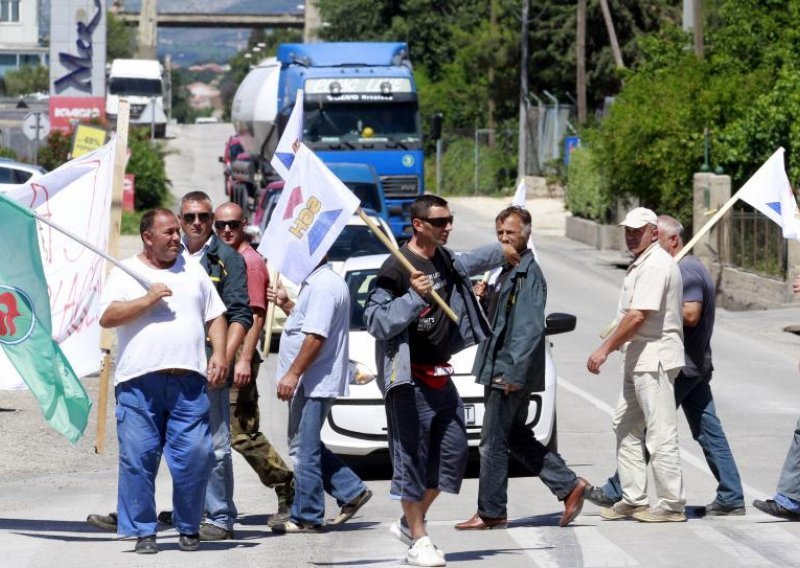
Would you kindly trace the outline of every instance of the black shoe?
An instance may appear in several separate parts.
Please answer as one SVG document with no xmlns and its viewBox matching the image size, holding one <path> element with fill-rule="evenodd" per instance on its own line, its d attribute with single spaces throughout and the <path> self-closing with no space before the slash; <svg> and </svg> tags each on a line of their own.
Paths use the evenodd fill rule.
<svg viewBox="0 0 800 568">
<path fill-rule="evenodd" d="M 110 532 L 117 532 L 117 512 L 112 512 L 107 515 L 92 514 L 88 515 L 86 522 L 91 525 L 102 530 Z"/>
<path fill-rule="evenodd" d="M 369 501 L 372 496 L 372 492 L 367 488 L 350 502 L 344 505 L 341 509 L 340 513 L 332 520 L 326 523 L 330 525 L 340 525 L 347 521 L 351 518 Z"/>
<path fill-rule="evenodd" d="M 162 511 L 158 513 L 157 518 L 158 522 L 167 525 L 173 525 L 173 511 Z"/>
<path fill-rule="evenodd" d="M 139 554 L 154 554 L 159 551 L 158 547 L 156 543 L 156 535 L 150 535 L 143 537 L 138 537 L 136 543 L 135 548 L 135 552 Z"/>
<path fill-rule="evenodd" d="M 179 548 L 183 551 L 194 551 L 198 549 L 200 545 L 200 534 L 180 534 L 179 539 Z"/>
<path fill-rule="evenodd" d="M 746 510 L 744 506 L 734 506 L 732 507 L 723 505 L 716 501 L 715 501 L 705 507 L 705 516 L 742 516 L 746 514 Z"/>
<path fill-rule="evenodd" d="M 758 500 L 754 500 L 753 505 L 755 508 L 765 513 L 775 517 L 793 521 L 800 521 L 800 514 L 791 511 L 785 508 L 773 500 L 768 500 L 764 501 Z"/>
<path fill-rule="evenodd" d="M 607 496 L 601 487 L 593 486 L 589 485 L 585 498 L 595 505 L 601 507 L 611 507 L 619 500 L 615 500 Z"/>
<path fill-rule="evenodd" d="M 199 534 L 199 539 L 202 541 L 216 541 L 233 539 L 233 531 L 229 531 L 210 523 L 204 523 L 200 525 Z"/>
</svg>

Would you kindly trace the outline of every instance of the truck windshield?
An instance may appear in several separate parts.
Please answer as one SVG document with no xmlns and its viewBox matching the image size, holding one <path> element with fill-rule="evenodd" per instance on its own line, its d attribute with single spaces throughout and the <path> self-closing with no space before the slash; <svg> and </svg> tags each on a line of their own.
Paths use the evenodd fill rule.
<svg viewBox="0 0 800 568">
<path fill-rule="evenodd" d="M 326 146 L 331 144 L 358 145 L 373 145 L 378 143 L 386 147 L 402 147 L 406 149 L 410 146 L 419 147 L 421 141 L 419 116 L 416 102 L 395 102 L 389 103 L 335 103 L 316 105 L 304 108 L 304 139 L 314 147 Z"/>
<path fill-rule="evenodd" d="M 141 96 L 149 97 L 162 95 L 162 85 L 161 80 L 153 79 L 122 77 L 110 77 L 108 86 L 109 94 L 116 95 Z"/>
</svg>

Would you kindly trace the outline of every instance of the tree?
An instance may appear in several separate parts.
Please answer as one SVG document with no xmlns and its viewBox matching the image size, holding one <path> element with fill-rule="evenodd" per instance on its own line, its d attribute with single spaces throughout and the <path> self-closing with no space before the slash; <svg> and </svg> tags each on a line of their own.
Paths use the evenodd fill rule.
<svg viewBox="0 0 800 568">
<path fill-rule="evenodd" d="M 18 96 L 40 92 L 47 92 L 49 89 L 49 73 L 48 68 L 40 65 L 34 66 L 28 65 L 24 65 L 18 69 L 8 71 L 5 76 L 6 92 L 7 96 Z"/>
<path fill-rule="evenodd" d="M 107 59 L 109 62 L 115 59 L 133 58 L 136 50 L 136 40 L 133 28 L 129 27 L 121 20 L 115 16 L 113 12 L 107 12 L 107 32 L 106 43 Z"/>
</svg>

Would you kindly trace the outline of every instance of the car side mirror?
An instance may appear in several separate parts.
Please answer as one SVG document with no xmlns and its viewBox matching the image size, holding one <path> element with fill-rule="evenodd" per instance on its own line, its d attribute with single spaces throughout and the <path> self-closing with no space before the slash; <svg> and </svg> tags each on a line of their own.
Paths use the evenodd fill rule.
<svg viewBox="0 0 800 568">
<path fill-rule="evenodd" d="M 573 314 L 561 313 L 556 312 L 546 316 L 545 334 L 549 336 L 573 331 L 576 326 L 577 318 Z"/>
</svg>

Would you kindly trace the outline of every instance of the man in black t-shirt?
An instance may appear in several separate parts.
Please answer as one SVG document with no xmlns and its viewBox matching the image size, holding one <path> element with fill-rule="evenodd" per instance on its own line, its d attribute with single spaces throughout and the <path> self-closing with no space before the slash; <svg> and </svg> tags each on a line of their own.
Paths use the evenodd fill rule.
<svg viewBox="0 0 800 568">
<path fill-rule="evenodd" d="M 469 276 L 503 264 L 504 256 L 512 264 L 519 262 L 519 254 L 509 245 L 492 244 L 457 256 L 445 248 L 452 226 L 453 217 L 446 201 L 434 195 L 425 195 L 416 199 L 411 208 L 412 238 L 400 251 L 415 269 L 411 274 L 394 256 L 387 259 L 376 277 L 376 285 L 368 297 L 365 312 L 365 326 L 375 338 L 379 385 L 385 396 L 389 448 L 394 469 L 390 496 L 401 501 L 404 515 L 391 526 L 392 533 L 408 545 L 407 562 L 412 565 L 445 566 L 444 554 L 431 543 L 425 528 L 425 515 L 440 492 L 458 493 L 466 466 L 468 449 L 463 404 L 451 379 L 452 367 L 448 364 L 451 355 L 486 338 L 491 330 L 473 294 Z M 434 289 L 451 307 L 460 320 L 456 323 L 429 297 Z"/>
</svg>

